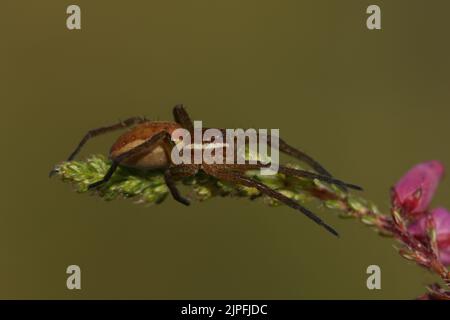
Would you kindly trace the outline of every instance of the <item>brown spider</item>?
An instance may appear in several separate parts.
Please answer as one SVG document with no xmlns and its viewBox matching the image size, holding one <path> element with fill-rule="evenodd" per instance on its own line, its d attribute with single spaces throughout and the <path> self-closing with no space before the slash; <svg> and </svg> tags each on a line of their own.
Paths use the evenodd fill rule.
<svg viewBox="0 0 450 320">
<path fill-rule="evenodd" d="M 134 128 L 120 136 L 110 149 L 110 157 L 112 164 L 103 179 L 92 184 L 88 188 L 93 189 L 108 181 L 119 166 L 132 167 L 144 170 L 155 169 L 164 170 L 164 178 L 170 192 L 174 199 L 185 205 L 189 205 L 189 201 L 180 194 L 174 182 L 178 179 L 194 175 L 200 170 L 215 178 L 235 184 L 256 188 L 260 192 L 281 202 L 301 212 L 333 234 L 338 237 L 338 233 L 315 214 L 298 203 L 279 192 L 256 180 L 245 175 L 245 171 L 266 167 L 266 165 L 259 162 L 255 164 L 208 164 L 204 162 L 197 164 L 174 164 L 171 158 L 171 153 L 174 143 L 170 136 L 175 129 L 184 128 L 190 132 L 194 130 L 193 123 L 183 106 L 178 104 L 173 109 L 174 122 L 151 121 L 140 117 L 133 117 L 116 124 L 91 130 L 86 134 L 77 147 L 68 158 L 67 162 L 73 160 L 83 146 L 91 138 L 109 132 L 123 128 L 127 128 L 136 125 Z M 286 175 L 309 179 L 316 179 L 336 185 L 345 191 L 346 187 L 361 190 L 358 186 L 346 183 L 336 179 L 316 161 L 301 151 L 291 146 L 279 138 L 279 150 L 304 162 L 313 168 L 317 173 L 285 167 L 280 165 L 278 171 Z M 51 177 L 57 169 L 53 169 L 50 173 Z M 270 146 L 270 136 L 266 143 Z M 223 133 L 225 129 L 218 129 Z M 224 153 L 226 153 L 226 148 L 224 144 Z"/>
</svg>

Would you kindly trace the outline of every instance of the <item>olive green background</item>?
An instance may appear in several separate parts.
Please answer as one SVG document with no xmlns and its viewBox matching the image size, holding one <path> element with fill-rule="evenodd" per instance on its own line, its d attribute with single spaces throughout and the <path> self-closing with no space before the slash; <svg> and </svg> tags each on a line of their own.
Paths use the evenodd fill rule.
<svg viewBox="0 0 450 320">
<path fill-rule="evenodd" d="M 1 120 L 0 243 L 0 298 L 113 298 L 164 299 L 168 298 L 343 299 L 411 299 L 423 293 L 425 285 L 436 280 L 432 275 L 399 257 L 393 247 L 394 241 L 382 238 L 355 220 L 340 220 L 334 212 L 313 208 L 341 233 L 341 239 L 336 239 L 288 207 L 273 208 L 243 199 L 215 199 L 185 207 L 169 199 L 160 205 L 145 207 L 126 200 L 109 202 L 73 192 L 70 186 L 46 176 L 53 165 L 66 158 L 87 130 L 138 114 L 161 120 L 171 120 L 171 107 L 184 102 L 194 119 L 204 121 L 205 126 L 279 128 L 282 137 L 317 158 L 339 178 L 365 186 L 364 196 L 375 201 L 383 210 L 389 210 L 389 188 L 413 163 L 436 158 L 449 167 L 450 45 L 448 41 L 448 1 L 227 0 L 129 1 L 31 1 L 5 0 L 1 2 L 0 99 Z M 382 291 L 369 291 L 366 287 L 366 268 L 373 263 L 382 268 Z M 82 9 L 82 31 L 66 30 L 66 7 L 75 3 Z M 371 31 L 366 29 L 367 5 L 378 4 L 382 10 L 382 31 Z M 107 152 L 117 133 L 92 140 L 80 156 Z M 76 264 L 82 268 L 82 291 L 66 289 L 66 266 Z M 449 207 L 450 181 L 444 179 L 433 204 Z"/>
</svg>

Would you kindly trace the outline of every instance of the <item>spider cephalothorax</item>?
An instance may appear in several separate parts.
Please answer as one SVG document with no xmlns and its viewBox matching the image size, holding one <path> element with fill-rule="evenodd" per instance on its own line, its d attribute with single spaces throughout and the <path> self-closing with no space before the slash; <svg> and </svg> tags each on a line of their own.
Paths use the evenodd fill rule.
<svg viewBox="0 0 450 320">
<path fill-rule="evenodd" d="M 174 199 L 188 206 L 190 202 L 180 194 L 176 186 L 175 181 L 182 178 L 194 175 L 201 171 L 218 179 L 235 184 L 256 188 L 260 192 L 281 202 L 299 211 L 336 236 L 337 232 L 312 212 L 295 201 L 262 183 L 246 175 L 246 171 L 268 167 L 262 162 L 240 164 L 236 163 L 208 164 L 208 162 L 175 164 L 171 156 L 175 143 L 172 139 L 172 133 L 178 129 L 184 129 L 190 132 L 194 132 L 194 126 L 192 121 L 182 105 L 178 105 L 173 108 L 174 122 L 151 121 L 140 117 L 133 117 L 116 124 L 91 130 L 87 133 L 66 161 L 70 161 L 74 158 L 89 139 L 98 135 L 123 128 L 134 127 L 119 137 L 110 150 L 111 166 L 103 179 L 90 185 L 89 189 L 96 188 L 109 180 L 118 166 L 132 167 L 144 170 L 156 169 L 163 170 L 166 184 Z M 308 164 L 315 172 L 295 169 L 280 165 L 278 167 L 278 172 L 291 176 L 308 179 L 316 179 L 336 185 L 345 191 L 347 187 L 355 189 L 361 189 L 360 187 L 337 180 L 315 160 L 301 151 L 291 146 L 280 138 L 277 145 L 280 151 Z M 227 145 L 223 143 L 223 153 L 227 154 Z M 271 146 L 271 140 L 267 139 L 267 144 Z M 52 169 L 50 176 L 56 171 Z M 217 129 L 223 132 L 225 129 Z"/>
</svg>

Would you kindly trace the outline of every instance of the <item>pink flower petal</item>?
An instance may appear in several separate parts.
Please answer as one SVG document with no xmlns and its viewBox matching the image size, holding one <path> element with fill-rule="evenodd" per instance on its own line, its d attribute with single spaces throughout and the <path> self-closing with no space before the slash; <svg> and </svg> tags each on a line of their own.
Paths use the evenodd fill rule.
<svg viewBox="0 0 450 320">
<path fill-rule="evenodd" d="M 394 205 L 403 208 L 406 213 L 412 215 L 416 215 L 422 213 L 427 210 L 439 183 L 443 176 L 444 172 L 444 166 L 438 161 L 435 160 L 418 164 L 408 171 L 396 184 L 393 189 L 393 197 Z"/>
<path fill-rule="evenodd" d="M 438 248 L 439 250 L 439 255 L 441 260 L 444 265 L 450 265 L 450 212 L 443 208 L 437 208 L 432 210 L 430 214 L 433 219 L 436 230 Z M 415 223 L 408 227 L 408 231 L 414 236 L 418 238 L 424 238 L 426 234 L 426 228 L 428 216 L 426 216 L 421 218 Z"/>
</svg>

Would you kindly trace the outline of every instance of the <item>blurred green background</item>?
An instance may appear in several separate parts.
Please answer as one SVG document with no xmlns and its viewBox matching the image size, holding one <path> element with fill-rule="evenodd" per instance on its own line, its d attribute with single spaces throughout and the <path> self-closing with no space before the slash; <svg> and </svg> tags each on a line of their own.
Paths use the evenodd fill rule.
<svg viewBox="0 0 450 320">
<path fill-rule="evenodd" d="M 365 186 L 364 196 L 376 202 L 385 211 L 389 206 L 389 187 L 414 163 L 435 158 L 450 166 L 448 123 L 450 116 L 450 45 L 448 41 L 449 1 L 268 0 L 86 1 L 43 1 L 3 0 L 1 5 L 0 82 L 2 169 L 0 213 L 0 298 L 149 298 L 349 299 L 411 299 L 425 292 L 424 285 L 436 280 L 432 275 L 401 258 L 393 248 L 394 241 L 382 238 L 356 221 L 338 219 L 333 211 L 313 209 L 341 232 L 339 241 L 288 207 L 272 208 L 242 199 L 215 199 L 185 207 L 169 199 L 159 206 L 144 207 L 125 200 L 105 202 L 93 196 L 75 194 L 69 186 L 46 176 L 52 166 L 67 157 L 87 130 L 135 115 L 170 121 L 172 106 L 184 102 L 195 120 L 203 120 L 205 125 L 223 127 L 279 128 L 283 138 L 317 158 L 339 178 Z M 82 9 L 82 31 L 69 31 L 66 27 L 66 7 L 77 3 Z M 382 9 L 382 31 L 369 31 L 366 27 L 366 7 L 377 3 Z M 382 267 L 382 290 L 369 291 L 366 287 L 366 267 L 372 263 Z M 107 153 L 118 132 L 90 142 L 80 157 L 95 153 Z M 66 289 L 66 266 L 76 264 L 82 268 L 82 291 Z M 433 204 L 449 207 L 450 181 L 444 179 Z"/>
</svg>

